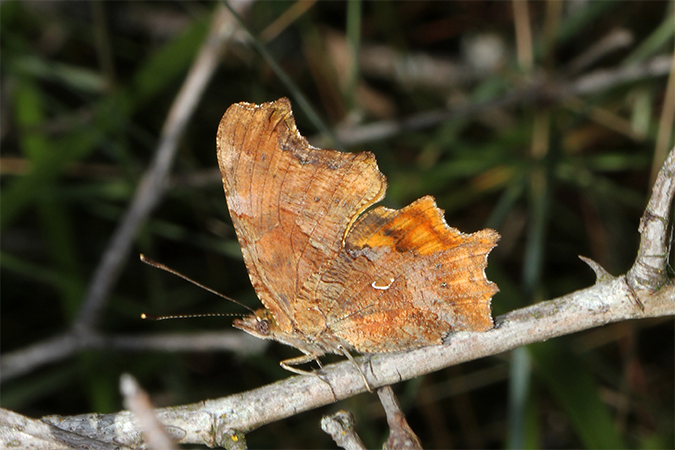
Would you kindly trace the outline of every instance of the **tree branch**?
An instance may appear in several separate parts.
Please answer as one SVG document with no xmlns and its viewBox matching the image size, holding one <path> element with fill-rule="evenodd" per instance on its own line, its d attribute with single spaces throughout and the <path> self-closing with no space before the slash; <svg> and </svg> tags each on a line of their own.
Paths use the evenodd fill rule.
<svg viewBox="0 0 675 450">
<path fill-rule="evenodd" d="M 384 409 L 390 430 L 389 437 L 383 446 L 383 450 L 422 450 L 422 446 L 418 437 L 409 425 L 403 413 L 391 386 L 385 386 L 377 390 L 377 394 Z"/>
<path fill-rule="evenodd" d="M 646 310 L 641 311 L 632 300 L 632 293 L 623 275 L 553 300 L 544 302 L 497 317 L 495 329 L 485 332 L 460 332 L 450 335 L 445 345 L 429 347 L 395 354 L 381 354 L 358 358 L 372 388 L 396 383 L 467 361 L 501 353 L 520 346 L 627 319 L 675 315 L 675 284 L 667 284 L 655 293 L 644 291 L 640 294 Z M 221 447 L 227 430 L 246 433 L 265 424 L 282 419 L 365 392 L 365 387 L 359 373 L 349 361 L 326 366 L 319 376 L 294 376 L 257 389 L 223 398 L 187 405 L 158 409 L 156 414 L 172 435 L 182 443 L 197 443 Z M 101 428 L 125 430 L 115 438 L 126 446 L 141 445 L 140 433 L 133 428 L 133 418 L 128 411 L 108 415 L 90 414 L 68 417 L 51 416 L 43 419 L 51 424 L 89 436 L 99 436 Z"/>
</svg>

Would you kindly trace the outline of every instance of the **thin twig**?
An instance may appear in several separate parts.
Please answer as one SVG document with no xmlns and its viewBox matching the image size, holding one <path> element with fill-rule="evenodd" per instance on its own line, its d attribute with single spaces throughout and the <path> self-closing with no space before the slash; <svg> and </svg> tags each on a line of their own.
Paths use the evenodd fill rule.
<svg viewBox="0 0 675 450">
<path fill-rule="evenodd" d="M 623 29 L 616 29 L 611 31 L 608 35 L 595 42 L 581 54 L 569 63 L 561 72 L 569 76 L 576 75 L 610 54 L 628 47 L 633 44 L 634 40 L 633 34 L 629 30 Z"/>
<path fill-rule="evenodd" d="M 554 101 L 576 96 L 591 95 L 627 83 L 638 81 L 642 79 L 667 75 L 671 70 L 671 55 L 661 55 L 653 58 L 640 65 L 595 71 L 589 74 L 583 75 L 572 81 L 552 80 L 545 82 L 538 80 L 533 81 L 530 86 L 514 90 L 499 98 L 473 104 L 455 106 L 445 109 L 429 111 L 399 120 L 385 120 L 336 131 L 338 138 L 346 147 L 390 138 L 405 132 L 426 129 L 453 118 L 475 115 L 494 109 L 510 107 L 515 105 Z M 315 138 L 309 140 L 315 145 L 323 145 Z"/>
<path fill-rule="evenodd" d="M 80 350 L 79 340 L 71 333 L 54 336 L 21 349 L 3 354 L 0 363 L 2 370 L 0 373 L 0 382 L 5 382 L 29 372 L 38 367 L 63 360 L 71 356 Z"/>
<path fill-rule="evenodd" d="M 421 450 L 422 446 L 419 439 L 407 422 L 391 386 L 385 386 L 377 390 L 377 394 L 384 409 L 390 430 L 389 436 L 383 447 L 384 450 Z"/>
<path fill-rule="evenodd" d="M 355 421 L 353 415 L 347 411 L 341 410 L 333 414 L 321 418 L 321 426 L 322 430 L 330 435 L 337 445 L 345 450 L 365 450 L 366 448 L 362 441 L 356 432 L 355 427 Z"/>
<path fill-rule="evenodd" d="M 493 72 L 486 70 L 480 70 L 469 64 L 454 61 L 448 58 L 432 56 L 424 52 L 405 51 L 405 53 L 395 50 L 390 45 L 363 45 L 358 62 L 364 75 L 391 80 L 400 85 L 411 87 L 421 86 L 430 89 L 446 89 L 463 85 L 479 79 L 485 78 Z"/>
<path fill-rule="evenodd" d="M 1 361 L 2 367 L 0 382 L 4 383 L 28 372 L 39 366 L 60 361 L 86 349 L 101 349 L 123 351 L 165 351 L 174 352 L 179 351 L 202 352 L 225 351 L 244 356 L 260 352 L 270 343 L 234 330 L 217 332 L 187 333 L 158 333 L 142 335 L 104 335 L 96 333 L 89 333 L 84 337 L 72 333 L 55 336 L 22 349 L 4 354 Z"/>
<path fill-rule="evenodd" d="M 131 351 L 162 351 L 175 352 L 179 351 L 200 352 L 226 351 L 243 356 L 261 353 L 270 343 L 234 330 L 226 330 L 228 331 L 192 333 L 162 333 L 147 335 L 118 335 L 102 336 L 91 348 Z"/>
<path fill-rule="evenodd" d="M 640 245 L 635 263 L 626 276 L 632 289 L 646 289 L 652 291 L 658 290 L 668 281 L 665 269 L 670 248 L 669 218 L 675 194 L 675 149 L 671 150 L 658 174 L 652 190 L 652 195 L 640 222 L 639 231 L 641 235 Z"/>
<path fill-rule="evenodd" d="M 134 416 L 139 429 L 142 430 L 145 442 L 150 449 L 163 450 L 173 450 L 177 448 L 167 431 L 155 416 L 152 404 L 148 395 L 140 386 L 134 377 L 126 373 L 121 375 L 120 382 L 120 390 L 124 399 L 124 405 Z"/>
<path fill-rule="evenodd" d="M 230 15 L 224 8 L 218 8 L 215 14 L 211 30 L 204 42 L 180 90 L 173 103 L 160 135 L 160 140 L 153 160 L 140 183 L 130 206 L 110 241 L 89 285 L 84 302 L 73 329 L 80 334 L 86 334 L 95 329 L 100 317 L 100 312 L 109 293 L 116 282 L 122 267 L 128 258 L 134 237 L 163 195 L 166 182 L 176 151 L 178 142 L 203 93 L 217 66 L 219 58 L 225 45 L 236 27 Z M 241 8 L 248 6 L 248 2 L 239 2 L 236 7 Z"/>
</svg>

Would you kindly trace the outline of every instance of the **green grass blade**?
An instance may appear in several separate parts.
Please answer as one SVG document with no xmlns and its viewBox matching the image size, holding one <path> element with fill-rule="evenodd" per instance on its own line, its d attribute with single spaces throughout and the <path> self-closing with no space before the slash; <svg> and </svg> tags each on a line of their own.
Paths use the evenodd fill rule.
<svg viewBox="0 0 675 450">
<path fill-rule="evenodd" d="M 356 90 L 358 83 L 360 74 L 359 67 L 359 60 L 361 37 L 361 26 L 362 4 L 360 0 L 349 0 L 347 4 L 347 20 L 346 29 L 347 41 L 352 61 L 351 73 L 350 73 L 345 92 L 345 96 L 347 100 L 347 104 L 350 109 L 356 105 Z"/>
<path fill-rule="evenodd" d="M 662 50 L 665 46 L 672 44 L 675 33 L 675 10 L 671 1 L 670 10 L 662 24 L 658 27 L 628 56 L 623 61 L 623 65 L 637 64 L 652 56 L 657 52 Z"/>
</svg>

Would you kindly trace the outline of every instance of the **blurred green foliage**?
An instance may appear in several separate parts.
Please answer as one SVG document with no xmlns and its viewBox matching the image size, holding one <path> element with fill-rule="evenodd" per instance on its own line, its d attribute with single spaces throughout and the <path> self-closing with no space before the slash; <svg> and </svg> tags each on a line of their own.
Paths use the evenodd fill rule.
<svg viewBox="0 0 675 450">
<path fill-rule="evenodd" d="M 425 194 L 435 195 L 450 224 L 468 232 L 490 225 L 504 236 L 489 261 L 488 276 L 502 288 L 493 300 L 495 314 L 580 289 L 594 282 L 592 274 L 576 257 L 588 255 L 614 274 L 625 273 L 634 259 L 638 241 L 637 226 L 649 193 L 649 178 L 666 82 L 665 74 L 611 86 L 580 98 L 550 100 L 526 97 L 515 104 L 472 111 L 470 106 L 502 99 L 537 77 L 555 86 L 595 70 L 616 70 L 673 52 L 673 2 L 561 2 L 529 2 L 535 70 L 530 73 L 519 68 L 512 2 L 317 2 L 293 16 L 304 5 L 281 1 L 255 3 L 243 17 L 256 42 L 233 39 L 183 138 L 165 198 L 136 238 L 136 249 L 217 290 L 255 307 L 258 303 L 250 285 L 234 235 L 216 169 L 215 132 L 222 113 L 234 101 L 262 102 L 290 96 L 302 135 L 314 136 L 321 122 L 331 127 L 417 117 L 449 106 L 466 108 L 466 114 L 350 146 L 349 151 L 372 150 L 390 185 L 385 203 L 398 208 Z M 2 352 L 13 351 L 67 330 L 79 309 L 87 284 L 153 153 L 168 110 L 208 30 L 215 2 L 14 2 L 0 4 L 2 100 L 1 225 Z M 513 445 L 552 448 L 664 448 L 673 446 L 673 320 L 646 320 L 612 325 L 530 347 L 520 371 L 509 368 L 509 354 L 472 362 L 396 386 L 409 420 L 426 447 L 498 448 Z M 89 351 L 2 384 L 2 406 L 32 416 L 121 410 L 117 386 L 120 372 L 133 373 L 160 407 L 224 396 L 286 377 L 277 361 L 297 355 L 295 350 L 273 343 L 264 354 L 244 358 L 228 354 Z M 236 306 L 130 258 L 103 314 L 104 333 L 179 332 L 230 327 L 230 320 L 211 319 L 150 323 L 138 321 L 139 313 L 243 312 Z M 321 414 L 340 408 L 352 410 L 365 445 L 380 446 L 388 430 L 376 397 L 363 395 L 262 428 L 246 436 L 252 447 L 332 447 L 318 426 Z M 619 27 L 632 34 L 633 43 L 608 53 L 578 74 L 570 74 L 569 63 Z M 509 393 L 509 375 L 526 377 L 521 394 Z M 344 61 L 350 47 L 359 51 L 362 59 L 354 67 Z M 457 79 L 433 80 L 450 65 Z M 270 57 L 287 76 L 285 83 L 270 65 Z M 312 108 L 304 108 L 294 95 L 304 94 Z M 488 51 L 489 68 L 476 58 Z"/>
</svg>

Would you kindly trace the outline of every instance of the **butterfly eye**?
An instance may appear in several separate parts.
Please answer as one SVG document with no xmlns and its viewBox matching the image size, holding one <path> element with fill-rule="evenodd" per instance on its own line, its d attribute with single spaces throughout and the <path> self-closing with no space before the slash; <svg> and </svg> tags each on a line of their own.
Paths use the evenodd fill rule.
<svg viewBox="0 0 675 450">
<path fill-rule="evenodd" d="M 268 335 L 270 331 L 270 324 L 269 320 L 265 319 L 264 319 L 257 321 L 257 326 L 258 332 L 262 335 Z"/>
</svg>

